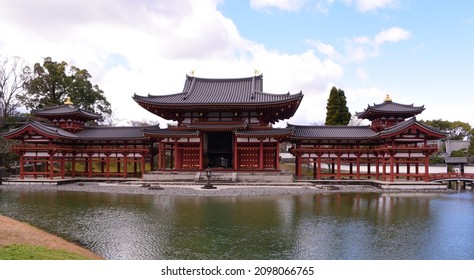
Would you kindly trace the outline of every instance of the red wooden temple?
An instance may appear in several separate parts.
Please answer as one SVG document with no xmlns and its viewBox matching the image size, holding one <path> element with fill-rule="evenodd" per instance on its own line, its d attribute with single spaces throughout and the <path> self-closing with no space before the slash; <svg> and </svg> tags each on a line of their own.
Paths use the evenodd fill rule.
<svg viewBox="0 0 474 280">
<path fill-rule="evenodd" d="M 32 112 L 36 119 L 11 132 L 4 134 L 4 138 L 19 140 L 12 150 L 20 155 L 20 178 L 39 177 L 55 178 L 76 177 L 141 177 L 148 170 L 183 172 L 198 172 L 207 168 L 236 172 L 275 172 L 280 170 L 279 149 L 280 143 L 287 141 L 293 144 L 290 151 L 295 157 L 295 176 L 301 179 L 303 164 L 313 167 L 315 179 L 329 178 L 339 179 L 349 177 L 356 179 L 368 178 L 393 181 L 397 179 L 418 180 L 428 180 L 428 158 L 438 147 L 429 144 L 429 140 L 444 138 L 445 134 L 417 122 L 415 118 L 425 108 L 396 103 L 388 98 L 381 104 L 370 106 L 356 116 L 372 121 L 370 126 L 306 126 L 289 124 L 286 128 L 276 128 L 272 126 L 275 122 L 291 118 L 302 100 L 304 94 L 277 94 L 264 92 L 262 75 L 247 78 L 227 79 L 209 79 L 187 76 L 182 91 L 174 94 L 141 96 L 136 94 L 132 97 L 140 106 L 154 114 L 176 123 L 163 128 L 158 126 L 142 127 L 106 127 L 85 125 L 89 121 L 98 120 L 100 116 L 81 109 L 71 103 Z M 400 170 L 401 166 L 405 168 L 405 173 Z M 349 166 L 347 171 L 342 166 Z"/>
<path fill-rule="evenodd" d="M 371 126 L 310 126 L 288 125 L 294 132 L 290 139 L 294 146 L 289 150 L 296 158 L 296 177 L 301 179 L 304 163 L 314 168 L 314 179 L 330 178 L 335 179 L 347 178 L 360 179 L 365 178 L 392 182 L 397 179 L 429 181 L 429 158 L 437 149 L 437 144 L 430 144 L 430 140 L 435 140 L 445 138 L 446 134 L 418 122 L 415 116 L 423 111 L 424 107 L 419 107 L 393 102 L 388 95 L 382 104 L 369 105 L 363 112 L 355 113 L 358 118 L 371 120 Z M 326 167 L 331 171 L 322 173 Z M 348 170 L 341 167 L 348 166 Z M 404 168 L 403 173 L 400 168 Z"/>
<path fill-rule="evenodd" d="M 81 109 L 75 106 L 68 100 L 64 105 L 57 106 L 30 112 L 36 119 L 10 132 L 3 135 L 5 138 L 18 140 L 16 144 L 12 146 L 12 150 L 20 155 L 20 179 L 44 177 L 48 178 L 85 177 L 116 177 L 141 176 L 145 169 L 146 162 L 151 162 L 152 141 L 143 135 L 143 130 L 154 128 L 130 127 L 110 127 L 86 126 L 85 122 L 100 119 L 101 116 Z"/>
<path fill-rule="evenodd" d="M 206 79 L 187 76 L 182 93 L 168 95 L 142 96 L 136 95 L 132 98 L 141 106 L 154 114 L 177 123 L 164 129 L 144 132 L 147 137 L 158 143 L 158 170 L 170 169 L 179 170 L 202 170 L 208 167 L 233 170 L 279 170 L 279 143 L 292 135 L 293 130 L 282 128 L 272 128 L 272 124 L 280 120 L 288 119 L 294 114 L 300 103 L 303 96 L 301 92 L 296 94 L 274 94 L 264 92 L 262 75 L 248 78 L 234 79 Z M 167 162 L 167 158 L 173 159 Z"/>
</svg>

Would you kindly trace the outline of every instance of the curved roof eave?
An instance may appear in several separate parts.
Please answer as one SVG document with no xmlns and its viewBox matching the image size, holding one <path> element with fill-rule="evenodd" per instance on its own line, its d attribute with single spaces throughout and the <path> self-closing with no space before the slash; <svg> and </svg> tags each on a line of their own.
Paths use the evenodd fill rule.
<svg viewBox="0 0 474 280">
<path fill-rule="evenodd" d="M 67 139 L 77 139 L 77 135 L 57 127 L 49 126 L 36 121 L 32 121 L 10 132 L 2 134 L 2 137 L 9 139 L 14 139 L 19 136 L 25 133 L 31 128 L 37 133 L 46 137 L 58 139 L 58 138 Z"/>
<path fill-rule="evenodd" d="M 294 96 L 290 99 L 266 102 L 266 101 L 253 102 L 225 103 L 168 103 L 157 103 L 151 102 L 144 100 L 140 100 L 136 102 L 141 103 L 144 105 L 154 106 L 159 107 L 165 109 L 167 108 L 172 109 L 178 108 L 201 107 L 209 107 L 211 106 L 216 108 L 223 107 L 227 108 L 230 107 L 257 107 L 273 105 L 285 105 L 289 103 L 302 100 L 303 95 L 299 96 Z"/>
</svg>

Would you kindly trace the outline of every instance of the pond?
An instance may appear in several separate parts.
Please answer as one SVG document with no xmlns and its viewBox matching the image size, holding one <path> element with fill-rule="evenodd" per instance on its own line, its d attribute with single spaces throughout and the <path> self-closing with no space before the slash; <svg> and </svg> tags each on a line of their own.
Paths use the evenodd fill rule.
<svg viewBox="0 0 474 280">
<path fill-rule="evenodd" d="M 469 191 L 450 194 L 441 193 L 357 194 L 330 194 L 282 196 L 224 197 L 184 197 L 55 191 L 0 191 L 0 213 L 28 223 L 81 245 L 108 259 L 182 259 L 251 259 L 273 260 L 300 259 L 304 260 L 403 259 L 413 260 L 428 259 L 474 259 L 474 193 Z"/>
</svg>

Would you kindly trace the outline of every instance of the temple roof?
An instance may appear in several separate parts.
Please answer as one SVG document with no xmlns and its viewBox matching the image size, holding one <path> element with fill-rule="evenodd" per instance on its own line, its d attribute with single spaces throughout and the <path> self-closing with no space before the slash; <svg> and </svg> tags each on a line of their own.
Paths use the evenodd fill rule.
<svg viewBox="0 0 474 280">
<path fill-rule="evenodd" d="M 156 130 L 144 130 L 144 135 L 149 136 L 156 138 L 181 137 L 197 137 L 199 136 L 199 132 L 195 130 L 186 130 L 166 129 L 158 129 Z"/>
<path fill-rule="evenodd" d="M 373 106 L 369 105 L 363 112 L 357 112 L 355 114 L 358 118 L 371 120 L 383 117 L 399 117 L 406 118 L 414 116 L 420 113 L 425 110 L 424 106 L 415 106 L 412 104 L 408 105 L 406 104 L 402 104 L 394 102 L 390 99 L 386 99 L 383 103 L 378 104 L 374 104 Z"/>
<path fill-rule="evenodd" d="M 419 129 L 424 131 L 429 134 L 433 136 L 429 138 L 435 139 L 444 138 L 448 135 L 447 134 L 439 130 L 421 123 L 416 120 L 416 116 L 411 118 L 403 122 L 397 124 L 388 128 L 386 128 L 379 132 L 379 136 L 383 138 L 383 137 L 387 137 L 392 135 L 397 134 L 407 129 L 408 128 L 416 126 Z"/>
<path fill-rule="evenodd" d="M 87 120 L 94 120 L 101 119 L 101 115 L 84 110 L 72 105 L 68 104 L 64 104 L 59 106 L 49 107 L 38 110 L 31 110 L 31 114 L 38 116 L 43 117 L 50 119 L 57 118 L 80 118 Z"/>
<path fill-rule="evenodd" d="M 77 139 L 77 136 L 75 134 L 57 127 L 58 126 L 43 123 L 38 121 L 32 121 L 25 124 L 18 128 L 6 133 L 2 134 L 2 136 L 8 139 L 14 139 L 18 136 L 24 133 L 31 133 L 32 130 L 51 138 L 75 139 Z"/>
<path fill-rule="evenodd" d="M 293 129 L 287 128 L 274 128 L 270 129 L 251 130 L 241 131 L 236 131 L 235 133 L 237 137 L 257 138 L 260 137 L 272 137 L 276 138 L 283 137 L 287 137 L 293 135 L 294 131 Z"/>
<path fill-rule="evenodd" d="M 98 126 L 96 127 L 87 127 L 83 130 L 75 134 L 80 138 L 78 139 L 85 140 L 145 140 L 147 139 L 144 134 L 144 131 L 149 127 L 106 127 Z"/>
<path fill-rule="evenodd" d="M 415 117 L 399 123 L 391 127 L 386 128 L 379 132 L 374 131 L 368 126 L 309 126 L 288 124 L 288 128 L 294 129 L 294 135 L 290 138 L 297 140 L 343 140 L 374 140 L 397 136 L 409 129 L 415 129 L 422 132 L 428 136 L 428 139 L 438 139 L 445 138 L 446 134 L 434 128 L 430 127 L 418 122 Z"/>
<path fill-rule="evenodd" d="M 247 123 L 241 121 L 239 122 L 217 122 L 219 123 L 211 122 L 197 122 L 191 123 L 187 126 L 188 128 L 193 130 L 208 131 L 234 131 L 240 129 L 244 129 L 247 127 Z"/>
<path fill-rule="evenodd" d="M 37 134 L 41 134 L 49 138 L 53 138 L 85 141 L 92 140 L 147 140 L 147 138 L 144 134 L 144 130 L 155 131 L 158 126 L 146 127 L 101 127 L 103 126 L 86 127 L 81 132 L 73 133 L 53 125 L 37 121 L 32 121 L 16 129 L 2 135 L 4 137 L 8 139 L 13 139 L 26 133 L 32 133 L 28 131 L 34 130 Z"/>
<path fill-rule="evenodd" d="M 192 105 L 243 104 L 277 103 L 295 99 L 300 99 L 302 96 L 302 92 L 292 95 L 288 93 L 282 94 L 263 93 L 263 75 L 253 77 L 229 79 L 219 79 L 199 78 L 191 76 L 186 76 L 185 84 L 182 92 L 180 93 L 165 95 L 149 95 L 147 96 L 133 95 L 134 100 L 153 104 L 172 105 Z"/>
<path fill-rule="evenodd" d="M 243 110 L 247 111 L 253 108 L 268 108 L 266 109 L 282 108 L 279 117 L 271 117 L 278 119 L 290 118 L 295 112 L 303 96 L 302 92 L 295 94 L 286 93 L 280 94 L 267 93 L 263 91 L 263 75 L 244 78 L 220 79 L 200 78 L 192 76 L 186 76 L 183 91 L 178 93 L 165 95 L 153 95 L 143 96 L 135 94 L 133 98 L 138 104 L 153 113 L 166 118 L 172 118 L 177 110 L 227 110 Z M 295 103 L 291 106 L 286 106 L 290 103 Z"/>
<path fill-rule="evenodd" d="M 378 134 L 372 130 L 369 126 L 312 126 L 296 125 L 288 124 L 287 127 L 293 129 L 294 131 L 292 138 L 297 139 L 315 139 L 319 140 L 328 139 L 332 140 L 353 139 L 368 139 Z"/>
</svg>

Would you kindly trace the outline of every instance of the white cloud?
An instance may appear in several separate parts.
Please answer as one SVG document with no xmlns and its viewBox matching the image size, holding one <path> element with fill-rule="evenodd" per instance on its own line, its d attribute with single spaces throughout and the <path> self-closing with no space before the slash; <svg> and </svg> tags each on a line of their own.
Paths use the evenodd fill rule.
<svg viewBox="0 0 474 280">
<path fill-rule="evenodd" d="M 332 45 L 316 40 L 306 40 L 306 43 L 313 47 L 321 54 L 329 58 L 337 61 L 352 62 L 354 61 L 359 62 L 363 61 L 371 57 L 377 57 L 380 53 L 380 48 L 387 43 L 395 43 L 401 41 L 408 40 L 412 36 L 410 32 L 399 27 L 392 27 L 381 31 L 372 37 L 366 36 L 356 36 L 352 38 L 344 40 L 344 51 L 340 52 Z"/>
<path fill-rule="evenodd" d="M 315 100 L 327 98 L 327 86 L 341 79 L 343 75 L 343 68 L 331 59 L 321 60 L 310 50 L 297 54 L 290 54 L 271 51 L 262 45 L 243 38 L 234 23 L 217 10 L 218 0 L 177 0 L 164 4 L 142 0 L 132 2 L 124 0 L 114 1 L 72 0 L 67 2 L 56 0 L 38 0 L 31 4 L 31 9 L 24 9 L 24 1 L 0 1 L 3 7 L 0 11 L 0 55 L 20 55 L 30 63 L 41 62 L 43 57 L 50 56 L 57 61 L 65 61 L 80 68 L 86 68 L 92 76 L 92 82 L 98 84 L 112 104 L 116 117 L 124 121 L 149 119 L 156 120 L 156 116 L 137 105 L 132 99 L 132 94 L 169 94 L 181 91 L 185 76 L 193 69 L 198 77 L 241 77 L 253 75 L 253 69 L 259 69 L 264 75 L 264 90 L 271 93 L 303 92 L 305 96 L 294 121 L 303 124 L 319 117 L 317 108 L 326 108 L 310 103 Z"/>
<path fill-rule="evenodd" d="M 359 79 L 363 81 L 367 81 L 369 79 L 367 74 L 364 69 L 360 68 L 357 68 L 356 70 L 356 74 Z"/>
<path fill-rule="evenodd" d="M 310 45 L 315 47 L 318 52 L 332 59 L 339 59 L 342 57 L 341 56 L 336 50 L 334 46 L 327 44 L 324 43 L 320 41 L 317 41 L 307 40 L 307 43 Z"/>
<path fill-rule="evenodd" d="M 378 46 L 386 42 L 396 42 L 405 40 L 409 39 L 410 35 L 410 32 L 398 27 L 393 27 L 386 30 L 384 30 L 379 33 L 375 36 L 374 41 L 375 45 Z"/>
<path fill-rule="evenodd" d="M 250 4 L 253 9 L 258 10 L 267 10 L 272 8 L 286 11 L 291 12 L 298 11 L 305 7 L 311 8 L 324 14 L 328 14 L 331 6 L 336 0 L 250 0 Z M 349 6 L 355 6 L 356 11 L 363 13 L 375 11 L 380 9 L 395 8 L 398 4 L 398 0 L 344 0 L 345 4 Z"/>
<path fill-rule="evenodd" d="M 253 9 L 257 10 L 271 8 L 276 8 L 281 10 L 290 11 L 297 11 L 301 9 L 304 5 L 306 1 L 307 0 L 250 0 L 250 4 Z"/>
<path fill-rule="evenodd" d="M 397 2 L 399 1 L 395 0 L 345 0 L 346 4 L 349 5 L 355 5 L 355 6 L 357 10 L 358 11 L 362 13 L 374 11 L 378 9 L 391 8 L 395 7 L 398 3 Z"/>
<path fill-rule="evenodd" d="M 348 87 L 344 88 L 344 89 L 347 100 L 347 104 L 352 115 L 357 112 L 361 112 L 366 109 L 368 105 L 378 104 L 383 102 L 385 97 L 388 92 L 384 90 L 377 87 L 359 88 Z M 371 100 L 373 104 L 367 104 L 367 100 Z"/>
<path fill-rule="evenodd" d="M 377 57 L 383 44 L 389 42 L 393 43 L 401 41 L 408 40 L 411 36 L 410 32 L 401 28 L 397 27 L 393 27 L 381 31 L 372 38 L 364 36 L 356 37 L 350 40 L 346 40 L 346 47 L 345 45 L 346 55 L 349 60 L 357 61 L 361 61 L 366 59 L 369 57 Z"/>
</svg>

